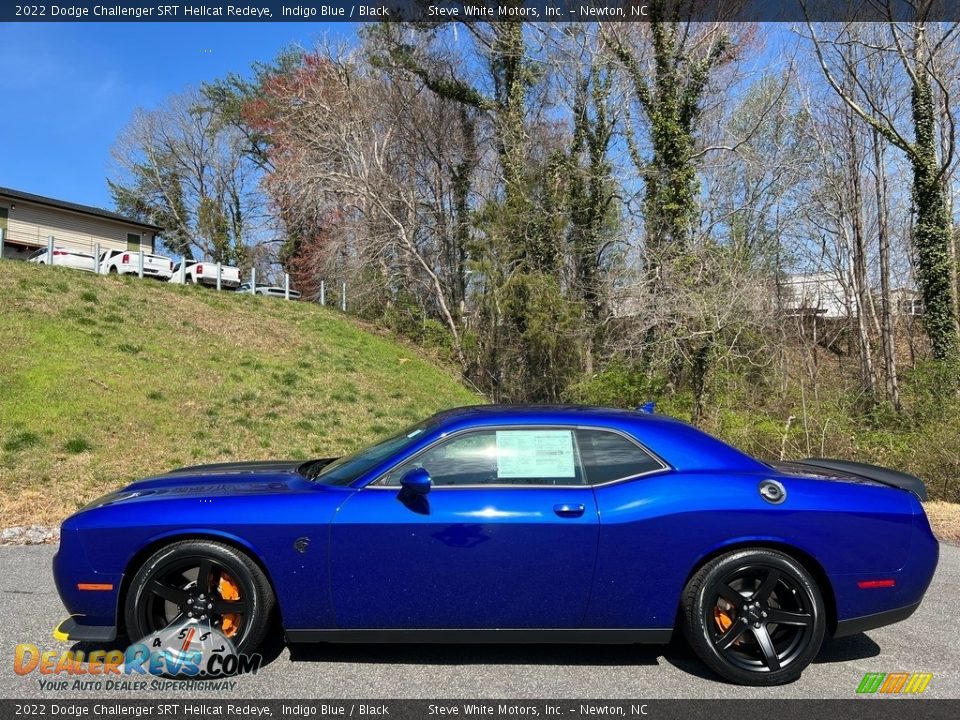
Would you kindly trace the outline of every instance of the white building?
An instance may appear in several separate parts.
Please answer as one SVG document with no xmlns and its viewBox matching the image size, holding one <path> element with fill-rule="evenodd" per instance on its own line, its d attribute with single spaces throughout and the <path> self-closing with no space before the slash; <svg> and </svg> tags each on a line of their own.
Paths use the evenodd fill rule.
<svg viewBox="0 0 960 720">
<path fill-rule="evenodd" d="M 0 187 L 0 254 L 7 259 L 25 259 L 35 250 L 46 246 L 48 237 L 53 236 L 58 247 L 92 253 L 98 244 L 102 250 L 116 249 L 154 252 L 156 236 L 162 229 L 106 210 Z"/>
<path fill-rule="evenodd" d="M 825 318 L 847 318 L 848 312 L 844 287 L 836 276 L 828 273 L 810 273 L 790 276 L 781 281 L 780 290 L 781 308 L 790 314 L 803 315 L 813 315 Z"/>
</svg>

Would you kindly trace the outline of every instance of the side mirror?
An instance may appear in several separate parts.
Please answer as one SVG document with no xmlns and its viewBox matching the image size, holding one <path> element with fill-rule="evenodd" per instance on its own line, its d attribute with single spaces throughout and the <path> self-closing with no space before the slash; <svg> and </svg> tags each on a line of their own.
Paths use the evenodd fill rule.
<svg viewBox="0 0 960 720">
<path fill-rule="evenodd" d="M 431 478 L 429 472 L 424 468 L 415 468 L 406 472 L 400 479 L 401 488 L 414 495 L 419 496 L 427 495 L 431 487 Z"/>
</svg>

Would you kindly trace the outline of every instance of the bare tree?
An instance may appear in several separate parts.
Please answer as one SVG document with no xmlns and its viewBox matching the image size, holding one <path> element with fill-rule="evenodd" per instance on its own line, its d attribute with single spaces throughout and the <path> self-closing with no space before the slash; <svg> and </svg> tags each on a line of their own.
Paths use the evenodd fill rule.
<svg viewBox="0 0 960 720">
<path fill-rule="evenodd" d="M 268 223 L 264 197 L 259 186 L 261 173 L 245 156 L 237 130 L 223 125 L 196 91 L 171 98 L 154 111 L 138 110 L 113 147 L 114 164 L 109 184 L 118 209 L 165 227 L 163 241 L 171 251 L 191 257 L 197 252 L 213 260 L 246 264 L 249 245 L 263 240 Z"/>
<path fill-rule="evenodd" d="M 952 225 L 943 178 L 955 160 L 955 130 L 951 99 L 952 85 L 944 75 L 938 61 L 943 52 L 955 41 L 957 23 L 943 26 L 927 21 L 933 0 L 924 0 L 915 6 L 916 16 L 912 23 L 896 23 L 891 19 L 882 34 L 875 30 L 867 38 L 863 25 L 844 24 L 827 39 L 826 28 L 817 29 L 809 20 L 807 26 L 816 58 L 829 85 L 852 111 L 888 142 L 903 151 L 909 157 L 913 171 L 913 198 L 916 214 L 913 236 L 917 278 L 924 301 L 924 321 L 936 359 L 954 359 L 960 347 L 956 302 L 956 269 L 951 263 Z M 889 54 L 896 58 L 909 91 L 911 112 L 909 128 L 897 115 L 891 115 L 889 105 L 862 82 L 856 59 L 874 53 Z M 887 0 L 888 15 L 894 17 Z"/>
<path fill-rule="evenodd" d="M 450 294 L 435 261 L 418 240 L 424 227 L 422 184 L 418 183 L 417 168 L 397 138 L 403 124 L 396 103 L 390 102 L 388 85 L 371 81 L 350 58 L 310 56 L 304 66 L 270 83 L 271 100 L 284 109 L 271 120 L 275 147 L 273 158 L 275 169 L 269 181 L 272 196 L 279 202 L 317 215 L 334 206 L 340 215 L 340 237 L 353 237 L 360 255 L 384 268 L 394 265 L 387 258 L 397 259 L 409 275 L 422 275 L 452 340 L 459 362 L 465 363 L 461 333 L 450 299 Z"/>
</svg>

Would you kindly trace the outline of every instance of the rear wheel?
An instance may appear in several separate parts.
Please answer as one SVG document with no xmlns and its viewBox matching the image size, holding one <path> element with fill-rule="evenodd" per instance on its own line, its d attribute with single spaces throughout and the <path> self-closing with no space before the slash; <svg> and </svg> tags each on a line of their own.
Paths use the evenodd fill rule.
<svg viewBox="0 0 960 720">
<path fill-rule="evenodd" d="M 692 577 L 685 589 L 682 602 L 684 631 L 694 651 L 711 669 L 732 682 L 749 685 L 776 685 L 795 681 L 818 653 L 824 637 L 826 625 L 825 610 L 820 591 L 808 571 L 791 557 L 775 551 L 763 549 L 749 549 L 728 553 L 709 562 Z"/>
<path fill-rule="evenodd" d="M 274 603 L 274 595 L 267 579 L 261 569 L 246 555 L 226 544 L 202 540 L 175 542 L 157 551 L 136 572 L 126 597 L 125 618 L 128 635 L 135 642 L 145 637 L 195 625 L 200 630 L 210 628 L 227 637 L 239 653 L 252 653 L 262 642 L 267 632 Z"/>
</svg>

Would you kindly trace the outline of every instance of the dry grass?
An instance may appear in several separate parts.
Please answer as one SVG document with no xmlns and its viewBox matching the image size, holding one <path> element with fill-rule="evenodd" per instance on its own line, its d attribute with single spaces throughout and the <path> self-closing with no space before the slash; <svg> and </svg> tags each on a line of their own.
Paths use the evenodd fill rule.
<svg viewBox="0 0 960 720">
<path fill-rule="evenodd" d="M 461 385 L 454 372 L 421 355 L 420 351 L 367 329 L 336 311 L 314 305 L 123 278 L 102 276 L 0 260 L 0 527 L 34 523 L 55 524 L 87 501 L 134 479 L 181 465 L 235 459 L 302 458 L 340 454 L 407 425 L 439 409 L 481 401 Z"/>
<path fill-rule="evenodd" d="M 960 543 L 960 504 L 941 501 L 933 501 L 923 504 L 934 532 L 940 540 L 956 543 Z"/>
</svg>

